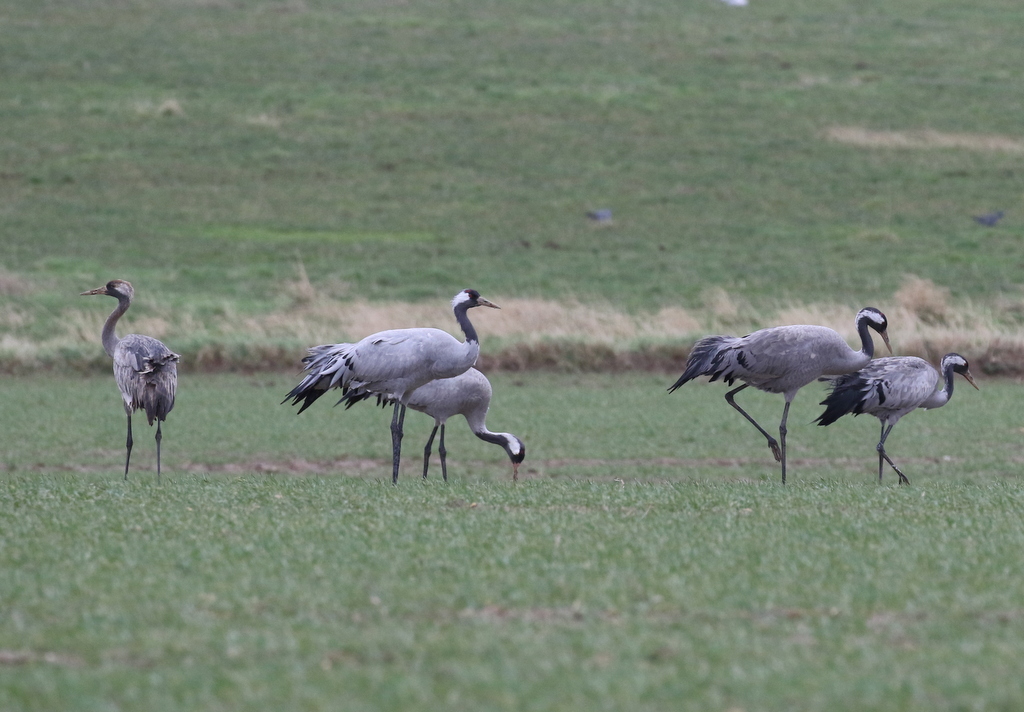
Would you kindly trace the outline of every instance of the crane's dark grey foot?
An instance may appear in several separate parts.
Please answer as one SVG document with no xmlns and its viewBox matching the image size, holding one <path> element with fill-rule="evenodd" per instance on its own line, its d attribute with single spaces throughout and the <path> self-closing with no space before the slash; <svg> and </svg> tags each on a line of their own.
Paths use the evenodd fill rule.
<svg viewBox="0 0 1024 712">
<path fill-rule="evenodd" d="M 901 485 L 905 484 L 909 485 L 910 481 L 888 456 L 883 449 L 879 449 L 880 454 L 897 474 L 899 478 L 899 484 Z"/>
<path fill-rule="evenodd" d="M 783 460 L 783 456 L 782 451 L 778 442 L 774 438 L 768 437 L 768 444 L 773 454 L 776 461 L 781 463 Z"/>
</svg>

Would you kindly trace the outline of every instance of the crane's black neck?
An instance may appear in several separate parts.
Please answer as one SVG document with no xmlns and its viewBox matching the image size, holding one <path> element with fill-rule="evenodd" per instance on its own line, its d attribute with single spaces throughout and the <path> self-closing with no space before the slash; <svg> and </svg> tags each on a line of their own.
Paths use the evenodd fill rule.
<svg viewBox="0 0 1024 712">
<path fill-rule="evenodd" d="M 869 320 L 864 316 L 857 322 L 858 332 L 862 342 L 862 351 L 869 359 L 873 357 L 875 348 L 872 336 L 870 332 Z"/>
<path fill-rule="evenodd" d="M 479 343 L 477 333 L 468 318 L 467 312 L 470 307 L 468 302 L 458 304 L 454 308 L 454 314 L 457 321 L 465 336 L 467 343 L 472 342 Z"/>
<path fill-rule="evenodd" d="M 121 317 L 129 308 L 131 303 L 127 296 L 117 296 L 118 304 L 108 317 L 104 325 L 101 335 L 101 339 L 104 349 L 108 355 L 113 358 L 116 347 L 120 340 L 115 333 L 115 328 L 118 321 Z"/>
<path fill-rule="evenodd" d="M 513 443 L 519 439 L 508 434 L 491 432 L 485 428 L 473 430 L 474 434 L 480 439 L 503 447 L 508 455 L 511 461 L 515 463 L 521 463 L 525 457 L 525 450 L 522 445 L 521 441 L 517 443 L 520 446 L 517 448 L 518 452 L 513 452 Z"/>
<path fill-rule="evenodd" d="M 952 396 L 954 388 L 954 381 L 955 373 L 953 364 L 948 364 L 944 370 L 945 389 L 947 400 Z"/>
</svg>

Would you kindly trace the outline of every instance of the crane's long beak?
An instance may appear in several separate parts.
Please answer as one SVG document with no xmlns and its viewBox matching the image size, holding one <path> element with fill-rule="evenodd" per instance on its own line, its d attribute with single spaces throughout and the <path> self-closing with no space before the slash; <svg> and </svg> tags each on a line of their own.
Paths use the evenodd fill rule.
<svg viewBox="0 0 1024 712">
<path fill-rule="evenodd" d="M 519 463 L 514 462 L 512 463 L 513 471 L 513 482 L 517 482 L 518 480 L 518 475 Z"/>
<path fill-rule="evenodd" d="M 969 371 L 962 374 L 964 377 L 975 389 L 980 390 Z"/>
<path fill-rule="evenodd" d="M 484 306 L 499 309 L 501 308 L 499 306 L 479 296 L 476 301 L 479 306 Z"/>
<path fill-rule="evenodd" d="M 879 332 L 890 354 L 893 353 L 889 339 L 886 331 L 884 330 Z"/>
<path fill-rule="evenodd" d="M 107 293 L 106 286 L 94 289 L 84 292 L 80 293 L 80 296 L 93 295 L 104 295 Z"/>
</svg>

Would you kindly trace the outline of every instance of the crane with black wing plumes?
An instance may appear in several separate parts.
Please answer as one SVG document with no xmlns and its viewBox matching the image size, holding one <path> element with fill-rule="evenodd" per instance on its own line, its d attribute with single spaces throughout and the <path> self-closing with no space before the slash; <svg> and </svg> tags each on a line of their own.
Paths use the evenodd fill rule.
<svg viewBox="0 0 1024 712">
<path fill-rule="evenodd" d="M 435 424 L 424 449 L 423 479 L 427 478 L 433 442 L 440 428 L 439 452 L 443 478 L 447 482 L 445 435 L 445 426 L 448 419 L 456 415 L 463 415 L 473 433 L 482 440 L 502 447 L 510 459 L 513 469 L 513 481 L 517 481 L 519 465 L 524 461 L 526 451 L 524 443 L 512 433 L 492 432 L 486 427 L 486 419 L 492 395 L 492 387 L 486 376 L 474 367 L 459 376 L 431 381 L 412 392 L 408 401 L 408 407 L 431 416 Z M 342 400 L 348 408 L 360 401 L 370 397 L 370 392 L 351 390 Z M 378 394 L 378 405 L 385 405 L 392 400 Z"/>
<path fill-rule="evenodd" d="M 112 360 L 115 379 L 122 397 L 127 419 L 126 457 L 124 479 L 128 479 L 129 462 L 133 445 L 132 428 L 132 414 L 140 408 L 145 410 L 150 427 L 156 419 L 157 476 L 159 484 L 161 472 L 160 458 L 162 437 L 161 424 L 173 408 L 177 384 L 177 363 L 180 357 L 158 340 L 145 335 L 131 334 L 118 338 L 115 332 L 116 323 L 131 305 L 134 294 L 132 284 L 116 278 L 102 287 L 85 292 L 80 295 L 106 295 L 118 299 L 118 305 L 106 320 L 101 335 L 103 347 Z"/>
<path fill-rule="evenodd" d="M 925 360 L 915 357 L 894 357 L 877 359 L 856 372 L 840 376 L 821 379 L 831 382 L 831 392 L 821 404 L 827 408 L 815 421 L 821 426 L 827 426 L 849 413 L 856 415 L 869 413 L 881 421 L 880 439 L 876 447 L 879 457 L 879 484 L 883 475 L 883 461 L 888 463 L 898 475 L 900 484 L 909 484 L 909 480 L 885 452 L 885 442 L 896 423 L 905 415 L 917 409 L 932 409 L 942 407 L 951 399 L 954 388 L 954 374 L 960 373 L 974 388 L 978 388 L 969 370 L 968 360 L 956 353 L 948 353 L 942 359 L 938 371 Z"/>
<path fill-rule="evenodd" d="M 762 329 L 742 337 L 715 335 L 702 338 L 692 348 L 682 375 L 668 390 L 672 392 L 698 376 L 711 376 L 710 381 L 721 379 L 730 386 L 737 380 L 743 381 L 742 385 L 726 393 L 725 399 L 766 438 L 776 461 L 781 462 L 782 484 L 786 483 L 786 445 L 787 421 L 791 403 L 799 389 L 825 375 L 838 375 L 853 372 L 865 366 L 874 355 L 874 345 L 869 329 L 878 332 L 891 352 L 887 332 L 887 319 L 879 309 L 868 307 L 857 313 L 856 324 L 862 346 L 859 351 L 852 349 L 838 333 L 827 327 L 808 325 L 781 326 Z M 734 395 L 750 386 L 771 393 L 784 394 L 785 404 L 779 428 L 780 437 L 777 441 L 734 401 Z"/>
<path fill-rule="evenodd" d="M 293 405 L 301 403 L 299 414 L 330 389 L 341 388 L 343 398 L 350 390 L 381 395 L 395 401 L 391 426 L 393 453 L 393 483 L 397 483 L 405 412 L 412 392 L 430 381 L 457 376 L 472 367 L 476 362 L 480 348 L 477 333 L 467 316 L 468 309 L 481 306 L 499 308 L 471 288 L 456 294 L 451 304 L 457 322 L 465 335 L 464 343 L 442 330 L 433 328 L 414 328 L 387 330 L 369 336 L 356 343 L 329 344 L 311 347 L 304 359 L 306 376 L 285 398 L 284 402 L 291 400 Z"/>
</svg>

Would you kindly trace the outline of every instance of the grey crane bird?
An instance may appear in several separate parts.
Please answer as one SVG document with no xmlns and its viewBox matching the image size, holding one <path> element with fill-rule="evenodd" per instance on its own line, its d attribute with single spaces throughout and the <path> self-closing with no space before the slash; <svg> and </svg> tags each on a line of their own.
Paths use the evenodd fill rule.
<svg viewBox="0 0 1024 712">
<path fill-rule="evenodd" d="M 891 353 L 887 332 L 886 316 L 877 309 L 869 307 L 861 310 L 856 317 L 857 330 L 862 342 L 861 351 L 853 350 L 838 333 L 827 327 L 807 325 L 780 326 L 762 329 L 742 337 L 716 335 L 702 338 L 692 348 L 683 374 L 668 390 L 672 392 L 694 378 L 704 375 L 711 376 L 710 381 L 721 379 L 730 386 L 737 380 L 743 381 L 742 385 L 726 393 L 725 399 L 766 438 L 776 461 L 781 462 L 782 482 L 786 483 L 786 440 L 788 415 L 791 403 L 799 389 L 824 375 L 838 375 L 855 371 L 865 366 L 874 355 L 874 345 L 869 329 L 878 331 Z M 780 437 L 778 441 L 761 427 L 754 419 L 735 402 L 734 395 L 749 386 L 771 393 L 784 394 L 785 404 L 779 428 Z"/>
<path fill-rule="evenodd" d="M 959 373 L 974 387 L 978 388 L 969 370 L 968 360 L 956 353 L 948 353 L 941 359 L 939 372 L 925 360 L 915 357 L 894 357 L 877 359 L 855 373 L 824 379 L 831 382 L 831 392 L 821 404 L 827 408 L 815 421 L 821 426 L 827 426 L 849 413 L 856 415 L 869 413 L 881 421 L 880 439 L 876 447 L 879 457 L 879 483 L 883 476 L 883 461 L 888 463 L 898 475 L 900 484 L 909 484 L 909 480 L 885 452 L 885 442 L 896 423 L 905 415 L 917 409 L 932 409 L 942 407 L 952 398 L 954 386 L 954 374 Z"/>
<path fill-rule="evenodd" d="M 486 427 L 486 419 L 492 395 L 492 387 L 486 376 L 474 367 L 456 377 L 431 381 L 412 392 L 408 400 L 408 407 L 431 416 L 435 424 L 424 449 L 423 479 L 427 478 L 433 442 L 440 429 L 439 452 L 443 478 L 447 482 L 445 435 L 446 420 L 456 415 L 463 415 L 473 433 L 482 440 L 501 446 L 509 457 L 513 468 L 513 481 L 517 481 L 519 465 L 524 461 L 526 450 L 524 443 L 512 433 L 492 432 Z M 368 392 L 351 390 L 343 399 L 347 408 L 371 396 Z M 378 405 L 385 405 L 393 400 L 378 393 Z"/>
<path fill-rule="evenodd" d="M 313 346 L 303 360 L 306 375 L 300 383 L 288 393 L 283 402 L 292 401 L 292 405 L 302 403 L 298 413 L 302 412 L 327 391 L 333 388 L 341 388 L 343 397 L 351 390 L 381 395 L 394 400 L 394 411 L 391 425 L 393 452 L 393 483 L 397 483 L 405 413 L 411 393 L 431 380 L 456 377 L 473 366 L 479 354 L 479 338 L 467 315 L 468 309 L 480 306 L 499 308 L 471 288 L 456 294 L 452 301 L 454 315 L 465 336 L 463 343 L 443 330 L 431 328 L 411 328 L 382 331 L 369 336 L 354 344 L 347 343 Z"/>
<path fill-rule="evenodd" d="M 106 320 L 101 335 L 104 351 L 112 358 L 115 379 L 122 397 L 127 419 L 126 457 L 124 479 L 127 480 L 133 442 L 132 429 L 132 414 L 140 408 L 145 411 L 149 425 L 157 421 L 156 442 L 158 484 L 161 476 L 160 458 L 162 437 L 161 426 L 174 405 L 177 382 L 177 363 L 180 357 L 168 349 L 161 341 L 145 335 L 129 334 L 119 339 L 115 332 L 117 322 L 130 306 L 135 293 L 130 282 L 116 279 L 108 282 L 105 286 L 84 292 L 79 295 L 106 295 L 118 299 L 118 305 Z"/>
</svg>

